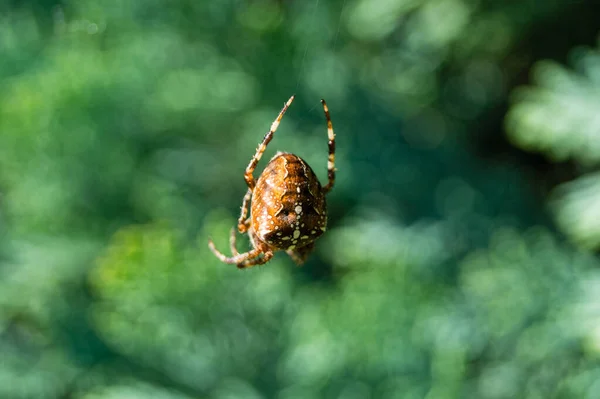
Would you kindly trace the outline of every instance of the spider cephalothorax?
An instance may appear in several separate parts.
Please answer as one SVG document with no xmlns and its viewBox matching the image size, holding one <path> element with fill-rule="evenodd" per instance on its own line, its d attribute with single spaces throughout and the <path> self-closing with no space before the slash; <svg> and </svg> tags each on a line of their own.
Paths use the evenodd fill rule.
<svg viewBox="0 0 600 399">
<path fill-rule="evenodd" d="M 261 157 L 272 138 L 285 112 L 294 99 L 293 95 L 286 103 L 256 151 L 245 172 L 245 179 L 248 186 L 248 190 L 243 200 L 241 215 L 238 221 L 238 229 L 240 233 L 248 233 L 253 249 L 245 253 L 238 254 L 235 244 L 235 228 L 231 230 L 230 244 L 233 257 L 227 257 L 216 249 L 213 243 L 209 238 L 209 246 L 213 253 L 223 262 L 237 265 L 240 269 L 266 263 L 272 258 L 275 251 L 284 250 L 299 264 L 303 263 L 312 250 L 316 239 L 326 230 L 327 219 L 325 195 L 333 188 L 335 176 L 334 156 L 335 150 L 335 137 L 326 102 L 321 99 L 327 123 L 329 155 L 328 162 L 328 184 L 322 187 L 315 174 L 308 164 L 302 158 L 290 153 L 278 152 L 270 161 L 256 182 L 253 173 Z M 247 212 L 251 201 L 251 216 L 247 219 Z"/>
</svg>

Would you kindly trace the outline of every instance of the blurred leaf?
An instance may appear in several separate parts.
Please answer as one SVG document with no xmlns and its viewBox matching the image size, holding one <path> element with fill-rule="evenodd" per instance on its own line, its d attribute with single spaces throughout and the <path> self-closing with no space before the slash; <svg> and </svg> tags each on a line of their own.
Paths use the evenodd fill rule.
<svg viewBox="0 0 600 399">
<path fill-rule="evenodd" d="M 507 116 L 506 123 L 509 136 L 515 144 L 527 150 L 543 152 L 554 160 L 560 161 L 572 158 L 586 165 L 594 164 L 600 162 L 600 121 L 597 110 L 600 106 L 599 86 L 600 82 L 594 75 L 600 74 L 600 56 L 594 49 L 583 53 L 575 63 L 578 68 L 582 70 L 582 74 L 567 70 L 563 67 L 548 61 L 539 62 L 533 72 L 533 79 L 536 86 L 522 89 L 515 94 L 515 102 Z"/>
<path fill-rule="evenodd" d="M 583 247 L 589 249 L 595 249 L 600 247 L 600 173 L 590 173 L 578 178 L 571 182 L 560 185 L 555 191 L 553 197 L 552 208 L 556 214 L 557 223 L 564 232 L 576 242 Z"/>
<path fill-rule="evenodd" d="M 128 384 L 124 384 L 96 389 L 90 392 L 77 397 L 81 399 L 141 399 L 150 397 L 158 399 L 185 399 L 190 397 L 174 391 L 165 389 L 147 384 L 134 381 Z"/>
</svg>

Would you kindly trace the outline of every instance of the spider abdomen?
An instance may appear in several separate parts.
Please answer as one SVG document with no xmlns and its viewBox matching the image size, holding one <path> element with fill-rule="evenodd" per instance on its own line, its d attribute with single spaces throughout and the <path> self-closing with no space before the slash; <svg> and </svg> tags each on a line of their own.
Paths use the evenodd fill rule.
<svg viewBox="0 0 600 399">
<path fill-rule="evenodd" d="M 327 221 L 325 196 L 317 177 L 308 164 L 298 156 L 290 153 L 277 153 L 270 161 L 257 181 L 253 191 L 251 209 L 251 218 L 254 231 L 258 238 L 274 248 L 290 250 L 303 247 L 312 243 L 325 231 Z"/>
</svg>

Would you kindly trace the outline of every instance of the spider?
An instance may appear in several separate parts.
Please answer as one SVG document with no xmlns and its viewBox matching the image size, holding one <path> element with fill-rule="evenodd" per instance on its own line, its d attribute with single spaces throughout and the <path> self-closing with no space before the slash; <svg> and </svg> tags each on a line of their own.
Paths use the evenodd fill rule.
<svg viewBox="0 0 600 399">
<path fill-rule="evenodd" d="M 279 125 L 286 111 L 293 101 L 295 96 L 291 96 L 284 106 L 257 148 L 256 152 L 247 167 L 244 176 L 248 189 L 243 199 L 237 230 L 242 234 L 247 233 L 253 248 L 247 252 L 240 254 L 236 248 L 236 236 L 235 227 L 231 229 L 230 242 L 231 257 L 226 256 L 215 248 L 213 241 L 209 238 L 208 247 L 222 262 L 235 265 L 239 268 L 246 268 L 267 263 L 273 256 L 275 251 L 284 250 L 299 265 L 303 264 L 313 249 L 315 240 L 325 232 L 327 220 L 325 195 L 332 189 L 335 179 L 335 137 L 326 101 L 321 99 L 327 123 L 328 141 L 328 184 L 322 187 L 315 173 L 303 159 L 291 153 L 279 152 L 272 158 L 256 182 L 253 173 L 256 167 Z M 251 208 L 251 216 L 247 218 L 248 208 Z"/>
</svg>

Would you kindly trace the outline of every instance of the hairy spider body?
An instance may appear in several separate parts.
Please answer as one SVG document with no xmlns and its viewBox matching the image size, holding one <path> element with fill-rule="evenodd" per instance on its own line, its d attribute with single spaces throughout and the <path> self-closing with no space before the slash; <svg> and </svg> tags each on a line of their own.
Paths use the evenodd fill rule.
<svg viewBox="0 0 600 399">
<path fill-rule="evenodd" d="M 256 232 L 258 238 L 273 247 L 282 250 L 292 250 L 303 247 L 312 242 L 325 231 L 327 222 L 326 213 L 326 200 L 320 184 L 315 174 L 307 163 L 298 156 L 288 153 L 278 153 L 268 164 L 258 180 L 254 189 L 251 207 L 252 226 L 259 226 Z"/>
<path fill-rule="evenodd" d="M 209 248 L 222 262 L 236 264 L 238 268 L 244 268 L 265 263 L 271 259 L 275 251 L 285 250 L 298 265 L 304 263 L 314 246 L 314 241 L 326 231 L 327 220 L 325 195 L 333 186 L 335 178 L 335 137 L 326 103 L 321 99 L 327 121 L 329 155 L 328 160 L 328 184 L 322 187 L 315 173 L 303 159 L 291 153 L 279 152 L 272 158 L 256 182 L 253 178 L 253 172 L 279 124 L 285 112 L 294 99 L 293 95 L 285 105 L 256 151 L 246 170 L 245 177 L 248 189 L 243 201 L 241 214 L 238 223 L 239 233 L 248 233 L 253 249 L 243 254 L 238 253 L 235 244 L 235 229 L 231 230 L 230 245 L 233 256 L 227 257 L 215 248 L 213 242 L 209 238 Z M 248 207 L 252 215 L 247 219 Z"/>
</svg>

